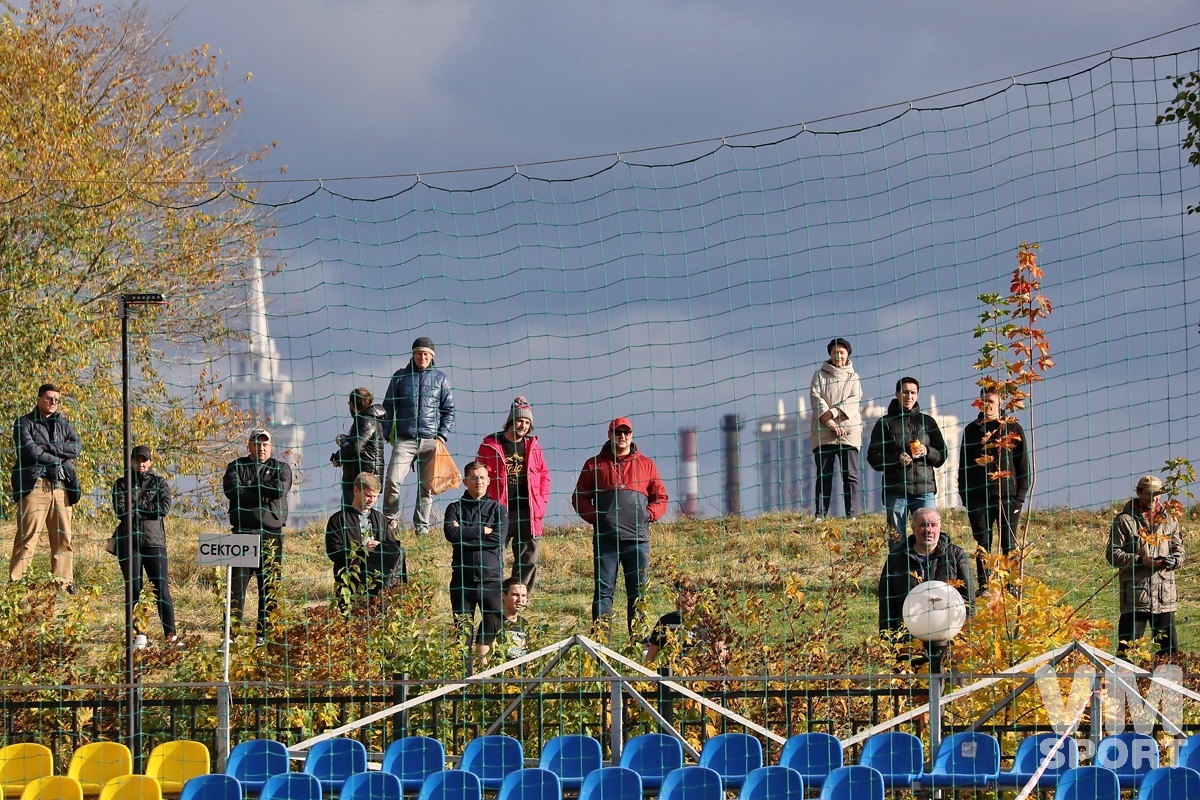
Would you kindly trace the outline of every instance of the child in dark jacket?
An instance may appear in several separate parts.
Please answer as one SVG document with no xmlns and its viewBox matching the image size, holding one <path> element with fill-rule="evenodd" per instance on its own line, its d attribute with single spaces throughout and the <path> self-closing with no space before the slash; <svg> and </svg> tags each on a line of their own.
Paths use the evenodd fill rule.
<svg viewBox="0 0 1200 800">
<path fill-rule="evenodd" d="M 507 526 L 507 510 L 486 494 L 489 481 L 488 469 L 480 462 L 470 462 L 464 469 L 466 491 L 460 499 L 447 506 L 444 516 L 444 536 L 453 547 L 452 575 L 449 587 L 453 614 L 457 625 L 468 631 L 473 630 L 475 609 L 480 608 L 483 616 L 482 635 L 476 645 L 491 643 L 500 629 L 503 610 L 501 595 L 503 575 L 503 536 Z"/>
</svg>

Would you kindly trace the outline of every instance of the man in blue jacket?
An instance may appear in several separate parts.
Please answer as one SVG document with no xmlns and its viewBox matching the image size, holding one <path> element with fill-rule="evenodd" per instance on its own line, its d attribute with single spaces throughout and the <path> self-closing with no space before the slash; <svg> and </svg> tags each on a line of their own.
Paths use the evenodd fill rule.
<svg viewBox="0 0 1200 800">
<path fill-rule="evenodd" d="M 433 496 L 424 482 L 421 467 L 425 460 L 433 456 L 439 439 L 446 442 L 454 427 L 454 404 L 450 379 L 434 366 L 434 342 L 428 337 L 421 336 L 413 342 L 411 359 L 408 365 L 394 373 L 384 398 L 385 431 L 392 448 L 384 488 L 384 514 L 389 528 L 397 529 L 400 512 L 400 485 L 410 471 L 416 471 L 418 496 L 414 511 L 413 522 L 417 536 L 428 532 Z"/>
</svg>

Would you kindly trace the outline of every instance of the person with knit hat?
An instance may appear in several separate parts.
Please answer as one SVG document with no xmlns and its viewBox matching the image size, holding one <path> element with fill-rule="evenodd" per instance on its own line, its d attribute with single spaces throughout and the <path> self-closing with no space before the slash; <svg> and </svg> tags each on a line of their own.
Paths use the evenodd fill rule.
<svg viewBox="0 0 1200 800">
<path fill-rule="evenodd" d="M 577 513 L 594 528 L 594 590 L 592 608 L 593 623 L 610 621 L 618 569 L 623 571 L 627 597 L 627 622 L 631 634 L 638 616 L 637 603 L 648 580 L 649 558 L 649 525 L 662 517 L 668 508 L 668 495 L 654 462 L 639 451 L 633 440 L 633 426 L 630 418 L 618 417 L 608 425 L 608 437 L 599 454 L 588 459 L 579 475 L 571 503 Z"/>
<path fill-rule="evenodd" d="M 383 403 L 385 432 L 391 447 L 384 488 L 384 513 L 389 529 L 397 529 L 400 512 L 400 485 L 411 470 L 416 472 L 418 497 L 414 509 L 413 524 L 418 536 L 428 532 L 433 495 L 423 483 L 420 465 L 436 453 L 437 439 L 446 442 L 453 431 L 455 410 L 451 383 L 448 377 L 434 366 L 434 343 L 430 337 L 422 336 L 413 341 L 411 359 L 407 366 L 395 372 L 389 384 Z"/>
<path fill-rule="evenodd" d="M 852 349 L 847 339 L 836 337 L 827 346 L 829 359 L 821 364 L 814 374 L 810 383 L 811 415 L 811 442 L 817 469 L 816 518 L 829 516 L 835 463 L 841 461 L 841 484 L 846 518 L 855 519 L 859 513 L 859 457 L 862 440 L 861 402 L 863 393 L 860 380 L 850 360 Z"/>
<path fill-rule="evenodd" d="M 489 483 L 487 494 L 508 509 L 508 523 L 505 535 L 506 546 L 511 546 L 514 560 L 511 576 L 520 579 L 529 592 L 533 592 L 539 557 L 539 544 L 550 493 L 550 476 L 538 438 L 533 435 L 533 412 L 528 400 L 521 395 L 513 399 L 503 430 L 486 436 L 477 451 L 477 461 L 485 465 L 494 479 Z"/>
</svg>

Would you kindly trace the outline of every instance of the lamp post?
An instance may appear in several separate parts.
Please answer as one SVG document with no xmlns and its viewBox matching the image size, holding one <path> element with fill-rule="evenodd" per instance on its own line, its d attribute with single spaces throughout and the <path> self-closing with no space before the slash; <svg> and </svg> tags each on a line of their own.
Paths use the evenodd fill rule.
<svg viewBox="0 0 1200 800">
<path fill-rule="evenodd" d="M 122 402 L 123 424 L 123 464 L 126 490 L 125 501 L 127 505 L 124 526 L 126 570 L 132 579 L 134 569 L 141 570 L 141 563 L 135 563 L 134 554 L 133 526 L 135 510 L 132 506 L 133 486 L 131 447 L 131 422 L 129 392 L 129 372 L 128 323 L 130 309 L 154 305 L 167 305 L 165 298 L 161 293 L 122 293 L 119 299 L 119 312 L 121 321 Z M 135 772 L 143 772 L 143 760 L 141 744 L 140 689 L 134 654 L 135 637 L 133 615 L 137 599 L 133 594 L 134 581 L 127 578 L 125 605 L 125 675 L 127 685 L 128 745 L 133 755 Z"/>
<path fill-rule="evenodd" d="M 903 621 L 913 637 L 924 642 L 930 658 L 929 698 L 930 742 L 931 757 L 935 757 L 941 738 L 942 711 L 941 707 L 942 659 L 950 641 L 961 631 L 966 619 L 966 604 L 960 593 L 947 583 L 940 581 L 926 581 L 915 586 L 905 598 L 902 609 Z"/>
</svg>

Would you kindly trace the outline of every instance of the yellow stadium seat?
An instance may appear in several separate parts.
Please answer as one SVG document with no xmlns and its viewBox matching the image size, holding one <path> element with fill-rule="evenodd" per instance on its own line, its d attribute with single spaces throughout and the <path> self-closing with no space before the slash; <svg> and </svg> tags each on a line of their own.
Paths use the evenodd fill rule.
<svg viewBox="0 0 1200 800">
<path fill-rule="evenodd" d="M 68 769 L 68 776 L 76 780 L 80 783 L 84 796 L 91 797 L 97 796 L 104 784 L 113 778 L 132 774 L 132 758 L 130 750 L 123 744 L 107 741 L 97 741 L 80 747 L 73 753 Z"/>
<path fill-rule="evenodd" d="M 99 800 L 162 800 L 162 792 L 158 781 L 150 777 L 135 774 L 118 776 L 105 783 L 100 792 Z"/>
<path fill-rule="evenodd" d="M 0 748 L 0 784 L 3 788 L 3 797 L 16 799 L 21 797 L 27 785 L 36 779 L 53 775 L 53 758 L 50 750 L 43 745 L 32 743 L 17 743 Z"/>
<path fill-rule="evenodd" d="M 159 782 L 163 796 L 177 796 L 182 792 L 183 786 L 189 779 L 210 773 L 210 758 L 208 748 L 203 743 L 187 740 L 163 742 L 152 750 L 146 765 L 145 774 Z"/>
<path fill-rule="evenodd" d="M 21 796 L 21 800 L 83 800 L 83 793 L 79 782 L 73 778 L 60 776 L 50 776 L 35 779 L 27 785 Z"/>
</svg>

